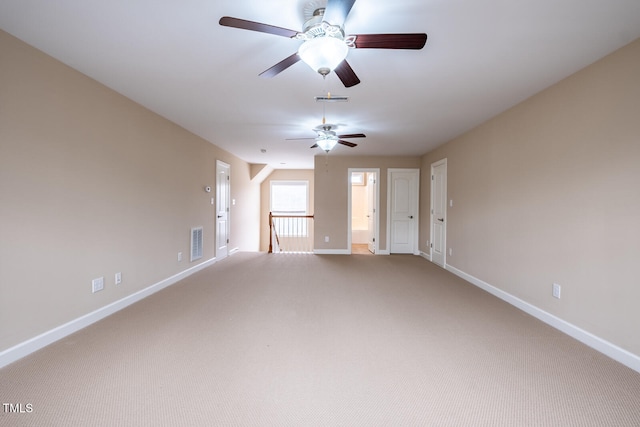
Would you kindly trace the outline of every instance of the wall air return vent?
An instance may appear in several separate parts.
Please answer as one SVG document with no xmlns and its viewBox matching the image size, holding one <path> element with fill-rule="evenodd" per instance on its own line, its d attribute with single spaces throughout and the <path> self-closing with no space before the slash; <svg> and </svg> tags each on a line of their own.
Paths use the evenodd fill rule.
<svg viewBox="0 0 640 427">
<path fill-rule="evenodd" d="M 316 103 L 317 102 L 347 102 L 349 101 L 349 97 L 345 96 L 337 96 L 329 95 L 325 96 L 315 96 Z"/>
<path fill-rule="evenodd" d="M 197 227 L 191 229 L 191 252 L 190 261 L 194 261 L 203 257 L 203 227 L 201 226 Z"/>
</svg>

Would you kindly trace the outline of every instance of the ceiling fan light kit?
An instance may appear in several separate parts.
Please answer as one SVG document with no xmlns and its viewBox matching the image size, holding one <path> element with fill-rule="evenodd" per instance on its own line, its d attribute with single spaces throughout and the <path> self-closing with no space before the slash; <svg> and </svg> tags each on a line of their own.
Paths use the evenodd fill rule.
<svg viewBox="0 0 640 427">
<path fill-rule="evenodd" d="M 335 147 L 338 142 L 338 137 L 334 136 L 323 137 L 320 136 L 316 138 L 316 142 L 317 146 L 327 153 L 332 149 Z"/>
<path fill-rule="evenodd" d="M 299 47 L 298 54 L 303 61 L 315 71 L 324 76 L 328 75 L 332 71 L 346 58 L 349 49 L 343 39 L 331 36 L 322 36 L 307 40 Z"/>
<path fill-rule="evenodd" d="M 325 7 L 319 7 L 313 11 L 311 17 L 305 23 L 303 32 L 296 35 L 297 39 L 304 40 L 304 43 L 299 47 L 298 54 L 302 60 L 315 71 L 324 76 L 325 76 L 335 69 L 346 58 L 350 46 L 345 39 L 344 31 L 340 25 L 333 25 L 324 21 Z"/>
</svg>

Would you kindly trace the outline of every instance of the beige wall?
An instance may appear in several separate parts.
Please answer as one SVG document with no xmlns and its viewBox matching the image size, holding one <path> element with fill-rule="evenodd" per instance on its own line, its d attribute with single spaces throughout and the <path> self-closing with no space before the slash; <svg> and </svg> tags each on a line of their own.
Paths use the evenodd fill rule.
<svg viewBox="0 0 640 427">
<path fill-rule="evenodd" d="M 205 241 L 203 262 L 214 257 L 214 208 L 203 186 L 215 186 L 215 167 L 217 158 L 231 164 L 231 197 L 237 201 L 231 208 L 230 247 L 245 250 L 259 250 L 259 185 L 250 181 L 249 165 L 53 59 L 0 31 L 0 260 L 0 352 L 44 332 L 98 309 L 196 265 L 189 262 L 190 227 L 203 225 Z M 91 279 L 105 276 L 105 290 L 91 294 Z M 122 285 L 114 285 L 115 272 L 122 272 Z M 184 260 L 178 264 L 177 251 L 183 251 Z"/>
<path fill-rule="evenodd" d="M 421 250 L 426 251 L 425 242 L 429 239 L 429 176 L 431 163 L 444 158 L 448 160 L 448 198 L 453 200 L 453 207 L 448 209 L 448 246 L 454 250 L 448 264 L 624 349 L 640 356 L 640 308 L 640 281 L 638 271 L 640 252 L 640 44 L 638 40 L 423 157 L 421 187 Z M 562 286 L 562 299 L 553 299 L 551 289 L 554 282 Z"/>
<path fill-rule="evenodd" d="M 380 226 L 379 243 L 379 251 L 388 251 L 386 239 L 387 203 L 387 172 L 389 168 L 420 168 L 420 157 L 387 157 L 365 156 L 338 156 L 330 154 L 315 156 L 315 249 L 331 251 L 343 251 L 348 250 L 348 238 L 351 231 L 348 226 L 348 210 L 349 168 L 361 168 L 380 169 L 379 185 L 380 203 L 379 222 Z M 330 240 L 327 244 L 324 240 L 324 236 L 329 236 Z"/>
<path fill-rule="evenodd" d="M 268 220 L 270 209 L 270 189 L 271 181 L 303 180 L 309 182 L 309 212 L 313 215 L 315 210 L 314 203 L 314 170 L 274 170 L 261 184 L 260 233 L 260 251 L 268 252 L 269 244 L 269 224 Z"/>
</svg>

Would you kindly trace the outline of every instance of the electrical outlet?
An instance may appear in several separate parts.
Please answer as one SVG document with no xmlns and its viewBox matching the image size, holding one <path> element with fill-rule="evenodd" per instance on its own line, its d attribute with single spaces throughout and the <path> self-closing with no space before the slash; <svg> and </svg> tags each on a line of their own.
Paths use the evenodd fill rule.
<svg viewBox="0 0 640 427">
<path fill-rule="evenodd" d="M 552 294 L 554 298 L 560 299 L 561 297 L 561 286 L 558 284 L 554 283 L 552 289 Z"/>
<path fill-rule="evenodd" d="M 122 274 L 123 273 L 119 272 L 115 274 L 115 283 L 116 285 L 121 284 L 122 280 Z"/>
<path fill-rule="evenodd" d="M 92 280 L 92 293 L 95 293 L 104 289 L 104 277 L 100 277 Z"/>
<path fill-rule="evenodd" d="M 183 257 L 182 252 L 178 252 L 177 255 L 177 261 L 180 262 L 181 262 Z"/>
<path fill-rule="evenodd" d="M 324 240 L 325 242 L 329 242 L 330 241 L 329 236 L 325 236 Z"/>
<path fill-rule="evenodd" d="M 451 248 L 449 248 L 449 256 L 453 256 L 453 249 Z"/>
</svg>

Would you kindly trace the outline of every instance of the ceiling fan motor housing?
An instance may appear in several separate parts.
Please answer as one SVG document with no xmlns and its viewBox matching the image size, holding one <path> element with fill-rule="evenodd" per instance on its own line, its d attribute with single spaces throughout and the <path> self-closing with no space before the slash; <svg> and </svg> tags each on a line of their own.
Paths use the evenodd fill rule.
<svg viewBox="0 0 640 427">
<path fill-rule="evenodd" d="M 325 9 L 321 8 L 315 10 L 312 17 L 306 20 L 304 24 L 303 33 L 307 33 L 313 30 L 313 28 L 317 26 L 322 23 Z"/>
<path fill-rule="evenodd" d="M 312 16 L 305 22 L 302 34 L 298 32 L 297 38 L 305 40 L 310 40 L 319 37 L 333 37 L 342 40 L 346 37 L 343 28 L 339 25 L 334 25 L 328 22 L 324 21 L 324 16 L 325 8 L 322 7 L 315 10 Z"/>
</svg>

